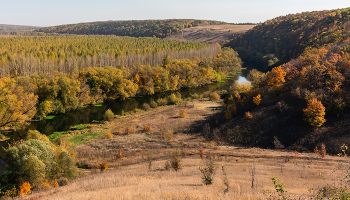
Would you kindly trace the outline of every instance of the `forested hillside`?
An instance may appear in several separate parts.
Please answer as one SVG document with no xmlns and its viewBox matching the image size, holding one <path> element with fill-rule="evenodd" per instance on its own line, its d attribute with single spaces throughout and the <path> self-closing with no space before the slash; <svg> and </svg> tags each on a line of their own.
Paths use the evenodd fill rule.
<svg viewBox="0 0 350 200">
<path fill-rule="evenodd" d="M 35 31 L 47 33 L 55 33 L 87 35 L 115 35 L 120 36 L 143 37 L 152 37 L 154 36 L 162 38 L 169 36 L 173 33 L 182 29 L 195 26 L 202 25 L 209 25 L 226 24 L 225 22 L 205 20 L 183 19 L 168 19 L 166 20 L 142 20 L 120 21 L 112 21 L 90 22 L 86 23 L 72 24 L 41 28 Z"/>
<path fill-rule="evenodd" d="M 243 35 L 238 37 L 226 45 L 236 49 L 242 58 L 244 60 L 258 64 L 264 63 L 264 67 L 260 69 L 264 71 L 271 70 L 271 67 L 287 62 L 292 58 L 297 58 L 306 48 L 319 47 L 326 45 L 330 45 L 338 43 L 350 37 L 349 29 L 350 31 L 350 10 L 348 7 L 347 9 L 331 10 L 311 12 L 305 12 L 298 14 L 283 16 L 278 17 L 258 25 Z"/>
<path fill-rule="evenodd" d="M 217 132 L 227 141 L 233 141 L 237 145 L 266 147 L 271 148 L 287 148 L 299 151 L 313 151 L 325 146 L 325 151 L 335 154 L 340 152 L 339 148 L 343 143 L 348 144 L 350 140 L 349 133 L 350 129 L 349 125 L 350 93 L 350 41 L 349 37 L 350 9 L 341 9 L 343 10 L 324 11 L 284 16 L 264 23 L 231 43 L 235 45 L 241 44 L 247 48 L 245 52 L 261 51 L 260 55 L 270 53 L 290 62 L 273 68 L 269 73 L 260 72 L 256 69 L 251 70 L 247 78 L 252 82 L 252 86 L 245 84 L 236 84 L 225 99 L 226 112 L 225 116 L 228 121 Z M 269 68 L 257 68 L 264 71 Z"/>
</svg>

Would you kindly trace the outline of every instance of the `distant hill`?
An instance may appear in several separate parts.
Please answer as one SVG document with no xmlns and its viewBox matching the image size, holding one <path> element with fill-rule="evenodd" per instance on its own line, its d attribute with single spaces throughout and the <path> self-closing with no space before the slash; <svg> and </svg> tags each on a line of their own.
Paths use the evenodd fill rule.
<svg viewBox="0 0 350 200">
<path fill-rule="evenodd" d="M 265 63 L 265 71 L 271 69 L 271 67 L 287 62 L 292 58 L 296 58 L 308 47 L 319 47 L 326 44 L 336 43 L 350 37 L 350 9 L 339 9 L 337 10 L 330 10 L 310 12 L 305 12 L 298 14 L 283 16 L 278 17 L 267 21 L 254 27 L 246 33 L 236 38 L 224 46 L 229 46 L 238 50 L 243 60 L 258 63 Z"/>
<path fill-rule="evenodd" d="M 71 34 L 104 35 L 130 36 L 135 37 L 152 37 L 154 36 L 162 38 L 169 36 L 176 32 L 185 28 L 192 27 L 200 25 L 212 25 L 227 24 L 227 23 L 219 21 L 202 20 L 186 19 L 167 19 L 165 20 L 141 20 L 119 21 L 107 21 L 93 22 L 73 24 L 64 25 L 41 28 L 37 30 L 38 32 L 51 33 Z"/>
<path fill-rule="evenodd" d="M 227 40 L 231 40 L 236 37 L 245 32 L 251 29 L 256 25 L 252 24 L 236 25 L 230 24 L 225 24 L 221 25 L 202 25 L 183 29 L 183 30 L 178 31 L 170 36 L 165 38 L 170 39 L 175 39 L 177 40 L 189 42 L 189 41 L 194 42 L 200 42 L 207 43 L 211 44 L 216 43 L 222 44 L 227 42 Z"/>
<path fill-rule="evenodd" d="M 36 29 L 41 27 L 31 26 L 17 25 L 1 24 L 0 25 L 0 31 L 16 31 L 31 30 Z"/>
</svg>

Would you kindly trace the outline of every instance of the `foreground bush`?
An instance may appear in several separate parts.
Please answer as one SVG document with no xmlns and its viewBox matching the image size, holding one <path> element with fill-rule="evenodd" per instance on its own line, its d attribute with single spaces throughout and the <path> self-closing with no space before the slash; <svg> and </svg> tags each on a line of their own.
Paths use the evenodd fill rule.
<svg viewBox="0 0 350 200">
<path fill-rule="evenodd" d="M 181 156 L 181 152 L 178 148 L 177 150 L 173 152 L 170 159 L 171 167 L 176 171 L 180 169 Z"/>
<path fill-rule="evenodd" d="M 70 178 L 76 176 L 76 168 L 75 164 L 74 159 L 67 151 L 62 151 L 55 154 L 55 152 L 51 143 L 34 139 L 23 142 L 21 145 L 11 147 L 6 150 L 4 160 L 7 165 L 7 169 L 11 172 L 8 179 L 19 186 L 19 185 L 25 182 L 29 182 L 31 186 L 35 187 L 39 187 L 41 183 L 46 180 L 52 180 L 59 177 L 66 177 Z"/>
</svg>

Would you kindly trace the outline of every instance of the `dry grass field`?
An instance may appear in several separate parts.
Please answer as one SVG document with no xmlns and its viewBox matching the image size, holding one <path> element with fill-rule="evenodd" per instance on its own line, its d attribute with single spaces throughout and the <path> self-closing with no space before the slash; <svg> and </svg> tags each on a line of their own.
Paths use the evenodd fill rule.
<svg viewBox="0 0 350 200">
<path fill-rule="evenodd" d="M 175 106 L 161 107 L 145 112 L 141 112 L 120 118 L 96 128 L 108 130 L 114 134 L 113 138 L 95 140 L 83 145 L 77 146 L 73 150 L 77 152 L 76 162 L 86 164 L 86 169 L 80 169 L 80 177 L 71 181 L 65 186 L 38 191 L 20 199 L 48 199 L 52 200 L 69 199 L 183 199 L 273 199 L 278 197 L 270 176 L 277 176 L 284 184 L 285 195 L 290 199 L 312 199 L 312 193 L 308 192 L 310 188 L 319 189 L 326 186 L 337 186 L 343 177 L 340 164 L 344 162 L 343 158 L 328 155 L 322 158 L 313 153 L 299 153 L 266 149 L 226 146 L 224 142 L 216 141 L 207 141 L 202 135 L 188 133 L 192 125 L 204 123 L 207 117 L 221 111 L 212 108 L 220 108 L 219 102 L 203 101 L 196 101 L 190 106 Z M 206 156 L 210 154 L 214 155 L 213 159 L 216 167 L 213 184 L 208 186 L 203 183 L 199 169 L 206 161 Z M 165 163 L 176 149 L 182 150 L 180 170 L 176 171 L 172 169 L 165 171 Z M 109 167 L 107 171 L 98 170 L 97 163 L 108 162 Z M 180 109 L 186 109 L 187 117 L 183 118 L 179 116 Z M 129 127 L 135 127 L 132 133 L 126 135 L 125 130 Z M 152 129 L 149 133 L 143 130 L 144 125 L 149 125 Z M 204 157 L 200 157 L 199 152 L 204 147 Z"/>
<path fill-rule="evenodd" d="M 227 42 L 225 41 L 230 40 L 239 35 L 246 32 L 247 31 L 254 27 L 256 25 L 207 25 L 205 26 L 198 26 L 184 29 L 175 33 L 167 38 L 168 39 L 174 39 L 183 41 L 200 42 L 208 43 L 210 44 L 217 43 L 221 44 Z"/>
</svg>

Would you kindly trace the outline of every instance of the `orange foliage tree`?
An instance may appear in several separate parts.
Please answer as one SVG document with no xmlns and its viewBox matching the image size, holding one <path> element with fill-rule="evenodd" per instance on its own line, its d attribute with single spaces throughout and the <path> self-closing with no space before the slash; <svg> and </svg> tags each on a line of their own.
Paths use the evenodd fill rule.
<svg viewBox="0 0 350 200">
<path fill-rule="evenodd" d="M 255 97 L 253 97 L 253 102 L 257 105 L 259 105 L 261 101 L 261 95 L 259 94 Z"/>
<path fill-rule="evenodd" d="M 276 87 L 280 86 L 281 83 L 285 82 L 285 81 L 284 77 L 286 76 L 286 72 L 280 66 L 278 67 L 273 68 L 271 72 L 267 74 L 268 79 L 267 82 L 268 85 Z"/>
<path fill-rule="evenodd" d="M 325 108 L 320 101 L 319 101 L 315 98 L 308 100 L 308 104 L 307 108 L 303 109 L 305 120 L 307 122 L 311 125 L 316 127 L 320 127 L 321 125 L 325 123 L 326 120 L 324 118 L 325 112 Z"/>
</svg>

